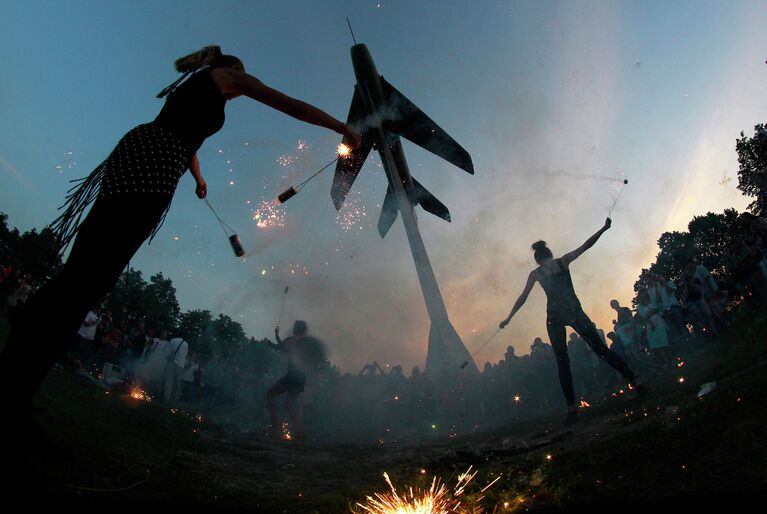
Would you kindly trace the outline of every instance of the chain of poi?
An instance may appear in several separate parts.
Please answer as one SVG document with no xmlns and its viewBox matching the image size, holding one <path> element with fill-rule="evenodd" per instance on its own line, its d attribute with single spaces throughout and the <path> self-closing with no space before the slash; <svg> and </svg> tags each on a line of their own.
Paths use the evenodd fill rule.
<svg viewBox="0 0 767 514">
<path fill-rule="evenodd" d="M 236 232 L 218 215 L 209 202 L 207 198 L 204 198 L 204 201 L 218 221 L 222 229 L 227 237 L 228 237 Z"/>
<path fill-rule="evenodd" d="M 501 331 L 500 326 L 476 351 L 471 354 L 472 359 L 476 357 L 497 335 Z M 468 360 L 461 364 L 460 368 L 463 369 L 469 364 Z"/>
<path fill-rule="evenodd" d="M 338 156 L 326 165 L 321 168 L 313 174 L 308 178 L 293 188 L 298 192 L 301 188 L 318 175 L 323 171 L 339 160 L 340 156 Z"/>
</svg>

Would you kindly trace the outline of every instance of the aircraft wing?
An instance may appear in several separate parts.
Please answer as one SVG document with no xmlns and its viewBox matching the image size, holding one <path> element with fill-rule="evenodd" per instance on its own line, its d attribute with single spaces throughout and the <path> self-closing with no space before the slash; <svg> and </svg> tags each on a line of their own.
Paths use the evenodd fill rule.
<svg viewBox="0 0 767 514">
<path fill-rule="evenodd" d="M 384 117 L 390 119 L 385 123 L 388 129 L 442 158 L 471 174 L 474 174 L 473 162 L 467 151 L 414 104 L 382 77 L 381 82 L 387 97 L 387 104 L 393 110 L 393 114 Z"/>
<path fill-rule="evenodd" d="M 351 152 L 347 157 L 342 158 L 337 161 L 331 192 L 331 197 L 337 211 L 341 208 L 373 145 L 373 139 L 363 133 L 362 144 Z M 352 125 L 362 120 L 365 116 L 361 96 L 356 86 L 347 119 L 347 123 Z"/>
</svg>

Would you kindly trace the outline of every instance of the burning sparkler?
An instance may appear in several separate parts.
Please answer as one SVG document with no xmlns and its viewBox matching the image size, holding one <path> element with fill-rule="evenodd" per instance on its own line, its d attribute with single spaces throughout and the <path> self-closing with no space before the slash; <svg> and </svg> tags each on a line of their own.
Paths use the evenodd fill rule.
<svg viewBox="0 0 767 514">
<path fill-rule="evenodd" d="M 351 147 L 343 143 L 337 146 L 337 157 L 314 173 L 308 178 L 296 186 L 293 186 L 282 192 L 277 198 L 279 203 L 284 203 L 298 193 L 305 185 L 316 177 L 326 169 L 339 160 L 348 156 L 351 155 Z"/>
<path fill-rule="evenodd" d="M 150 402 L 152 399 L 150 395 L 141 389 L 137 387 L 132 387 L 130 394 L 130 398 L 143 401 Z"/>
<path fill-rule="evenodd" d="M 455 486 L 452 490 L 438 478 L 434 476 L 428 489 L 415 488 L 411 486 L 406 488 L 404 493 L 398 493 L 388 474 L 383 474 L 385 480 L 389 487 L 389 491 L 381 493 L 375 493 L 371 496 L 366 496 L 366 503 L 356 503 L 362 512 L 373 514 L 475 514 L 483 512 L 478 504 L 482 497 L 474 501 L 463 500 L 466 488 L 477 474 L 471 467 L 466 472 L 459 475 Z M 498 477 L 480 491 L 483 492 L 493 485 L 501 477 Z"/>
<path fill-rule="evenodd" d="M 290 441 L 294 438 L 293 437 L 289 429 L 289 426 L 287 422 L 283 422 L 282 424 L 281 431 L 281 437 L 283 440 Z"/>
</svg>

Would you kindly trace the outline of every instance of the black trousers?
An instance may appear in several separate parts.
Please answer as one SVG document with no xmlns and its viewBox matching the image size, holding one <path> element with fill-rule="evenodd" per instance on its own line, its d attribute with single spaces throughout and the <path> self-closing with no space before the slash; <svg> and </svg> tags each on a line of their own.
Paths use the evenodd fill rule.
<svg viewBox="0 0 767 514">
<path fill-rule="evenodd" d="M 35 393 L 56 361 L 66 352 L 90 308 L 98 304 L 112 289 L 130 260 L 161 219 L 171 200 L 169 195 L 132 193 L 120 195 L 99 196 L 81 225 L 68 258 L 61 271 L 35 293 L 20 311 L 12 327 L 4 350 L 0 358 L 0 390 L 13 391 L 9 396 L 15 407 L 28 408 Z"/>
<path fill-rule="evenodd" d="M 547 329 L 551 345 L 556 358 L 560 383 L 568 406 L 575 405 L 575 397 L 573 387 L 573 381 L 566 340 L 566 326 L 572 327 L 588 345 L 595 354 L 604 360 L 624 377 L 628 382 L 636 381 L 636 376 L 623 359 L 615 352 L 608 348 L 597 332 L 595 325 L 584 312 L 581 310 L 565 316 L 553 316 L 549 314 L 547 321 Z"/>
</svg>

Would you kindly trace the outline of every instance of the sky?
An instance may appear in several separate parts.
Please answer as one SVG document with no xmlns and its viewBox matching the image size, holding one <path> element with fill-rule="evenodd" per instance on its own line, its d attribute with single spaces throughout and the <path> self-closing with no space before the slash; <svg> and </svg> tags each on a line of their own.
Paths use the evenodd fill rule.
<svg viewBox="0 0 767 514">
<path fill-rule="evenodd" d="M 419 224 L 454 325 L 471 352 L 483 344 L 506 315 L 534 265 L 530 244 L 541 238 L 559 255 L 576 248 L 602 225 L 614 201 L 613 226 L 593 249 L 572 265 L 573 278 L 586 312 L 606 331 L 611 327 L 610 298 L 629 304 L 639 272 L 653 262 L 661 232 L 684 229 L 692 216 L 749 204 L 737 191 L 736 137 L 767 117 L 763 27 L 767 25 L 767 4 L 760 2 L 391 1 L 67 1 L 5 0 L 0 9 L 0 208 L 19 229 L 40 228 L 54 219 L 71 179 L 85 176 L 107 156 L 121 136 L 133 126 L 152 120 L 163 104 L 154 95 L 175 78 L 174 59 L 213 43 L 242 58 L 248 71 L 266 83 L 344 120 L 355 82 L 348 51 L 352 43 L 345 17 L 350 17 L 358 41 L 368 45 L 380 73 L 453 136 L 473 157 L 476 173 L 473 177 L 408 142 L 403 143 L 413 175 L 452 210 L 452 224 L 419 210 Z M 383 241 L 375 228 L 386 185 L 377 157 L 365 165 L 345 208 L 337 214 L 329 197 L 332 169 L 320 175 L 283 207 L 270 209 L 278 192 L 303 180 L 335 157 L 338 135 L 289 118 L 243 97 L 227 103 L 227 123 L 198 153 L 212 206 L 238 232 L 248 256 L 236 259 L 213 215 L 195 195 L 192 176 L 183 176 L 170 212 L 157 238 L 138 252 L 131 265 L 148 275 L 159 272 L 173 279 L 182 308 L 226 312 L 257 338 L 271 336 L 286 286 L 283 332 L 299 317 L 329 345 L 331 359 L 345 371 L 356 372 L 367 362 L 424 366 L 429 323 L 402 225 L 398 221 Z M 511 324 L 476 357 L 479 364 L 500 359 L 509 344 L 526 354 L 534 337 L 545 336 L 545 296 L 538 287 Z"/>
</svg>

